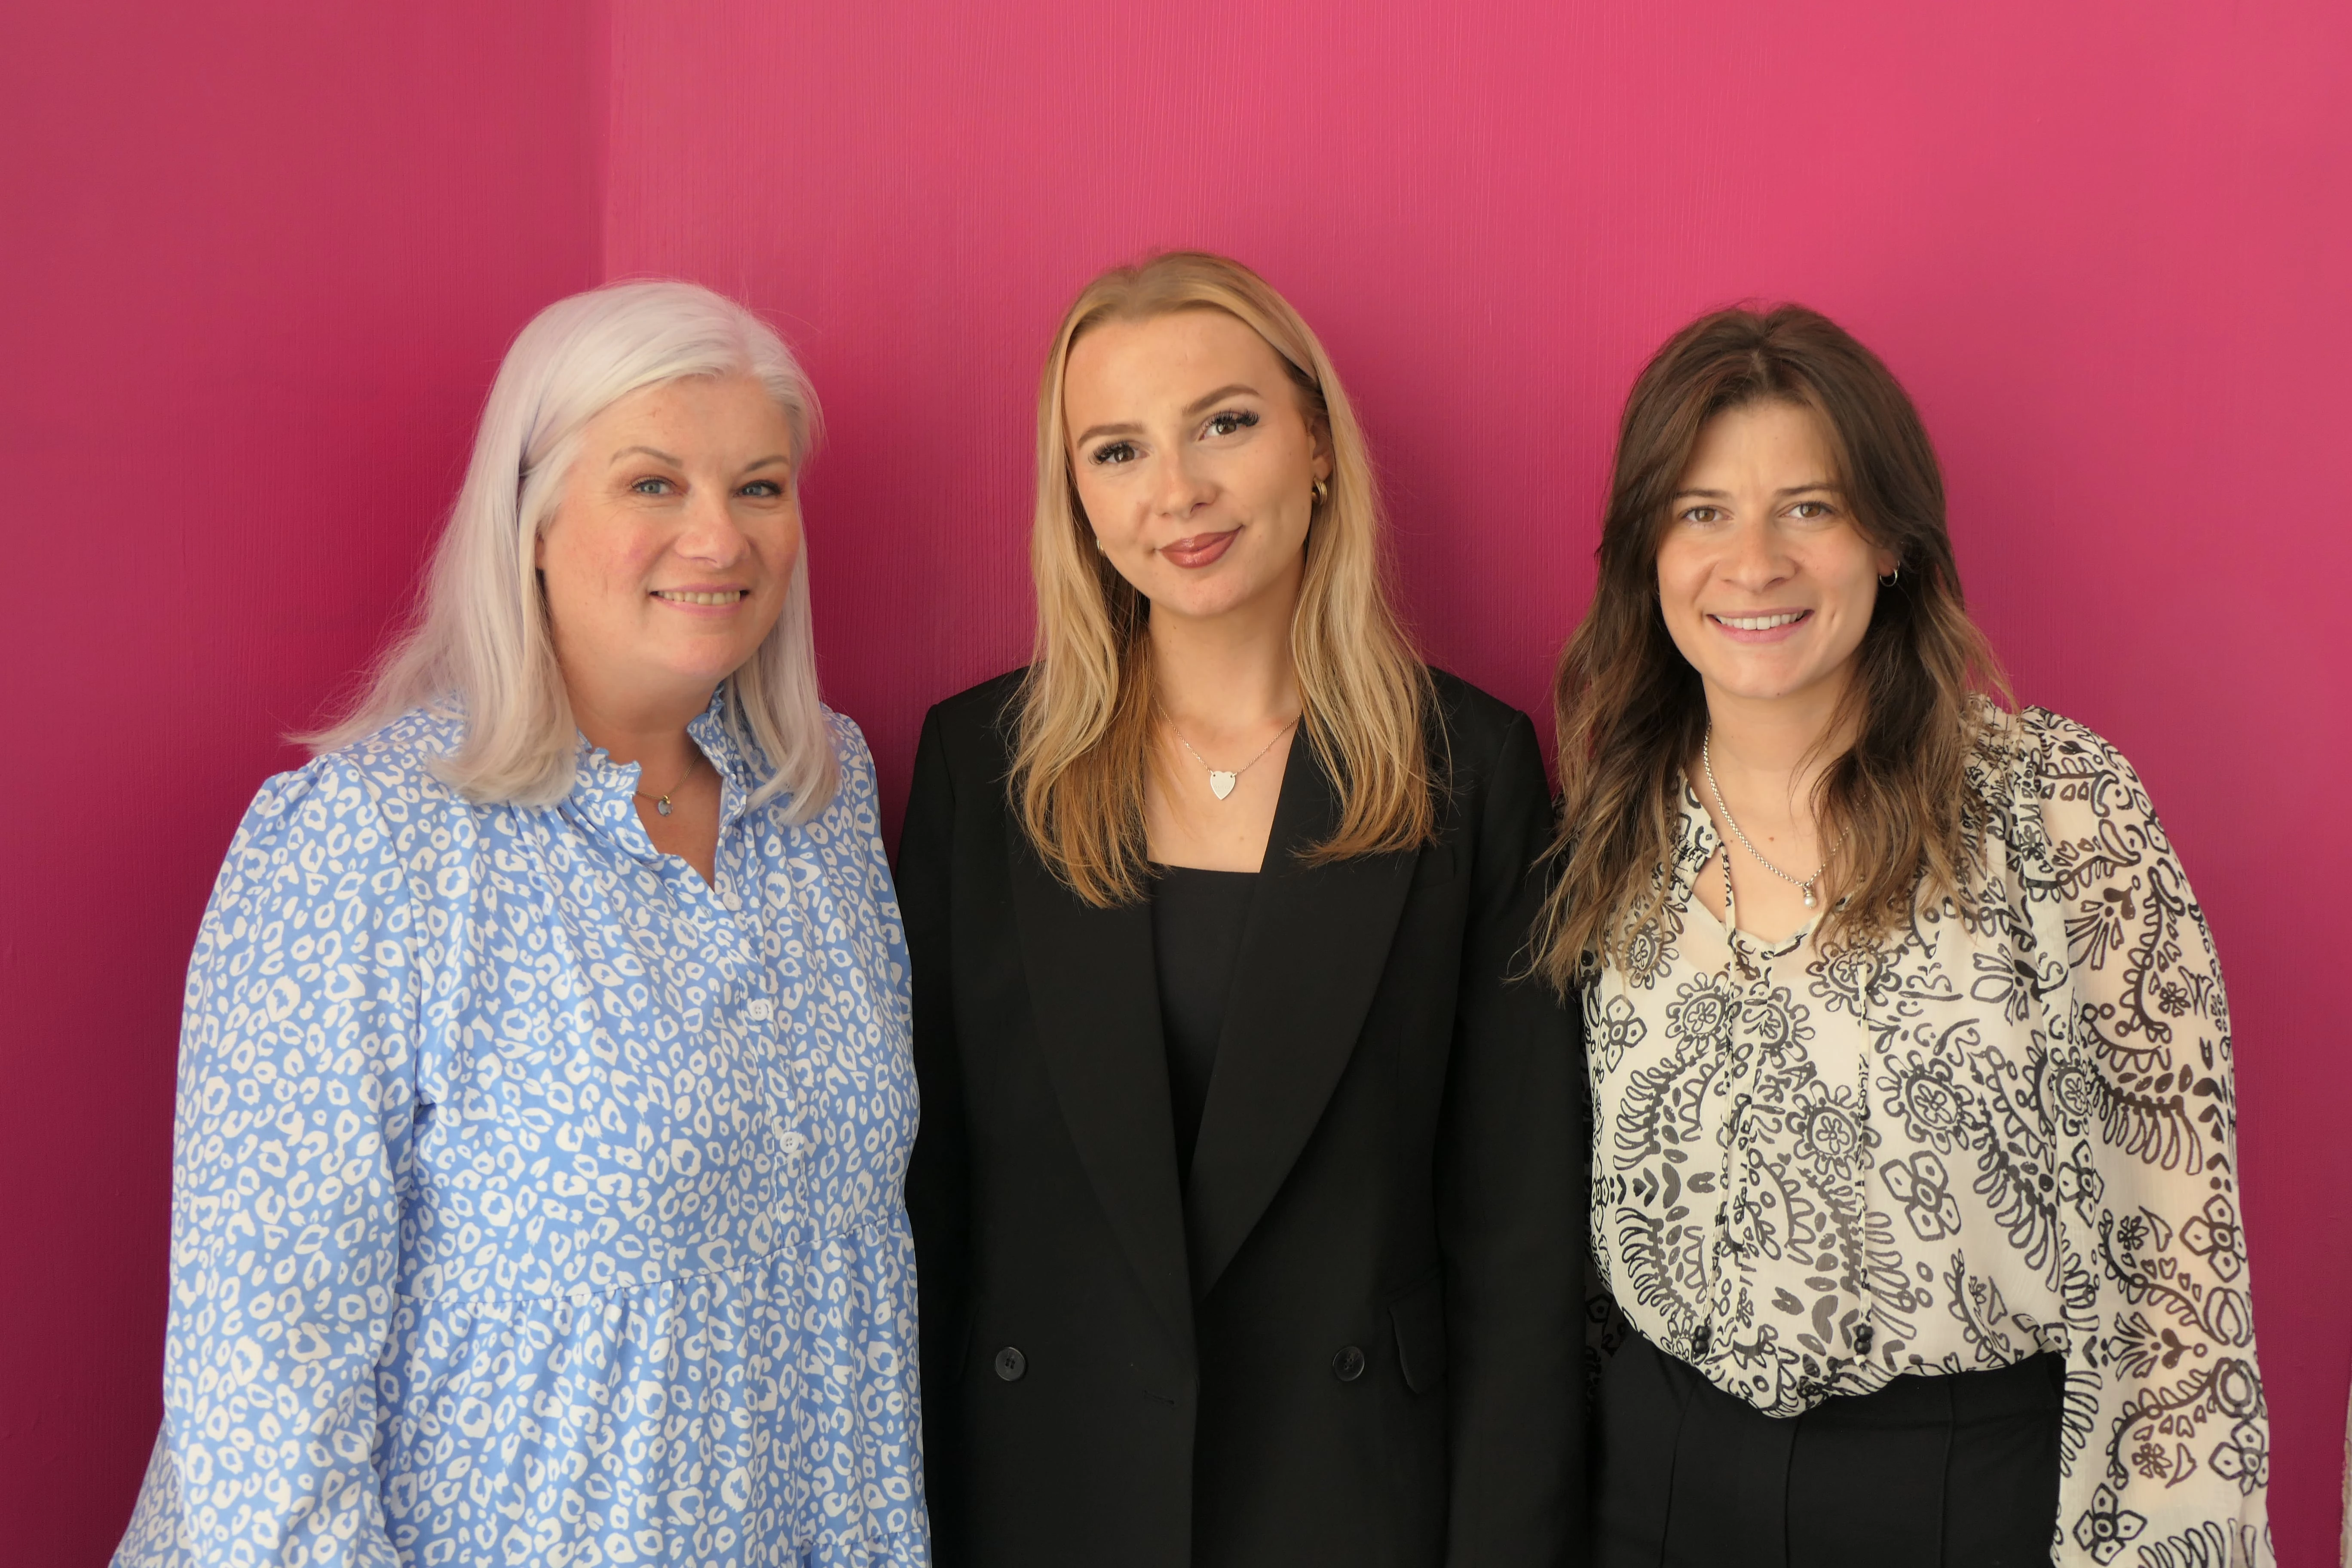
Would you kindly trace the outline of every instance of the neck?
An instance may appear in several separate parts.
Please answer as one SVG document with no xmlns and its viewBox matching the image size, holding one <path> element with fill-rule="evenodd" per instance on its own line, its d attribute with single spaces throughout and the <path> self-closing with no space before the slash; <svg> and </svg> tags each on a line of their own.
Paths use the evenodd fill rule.
<svg viewBox="0 0 2352 1568">
<path fill-rule="evenodd" d="M 674 786 L 687 775 L 698 753 L 686 725 L 708 707 L 709 692 L 698 700 L 687 695 L 662 699 L 617 699 L 612 694 L 583 689 L 579 683 L 566 683 L 576 725 L 590 744 L 606 752 L 617 764 L 638 763 L 644 787 L 654 790 Z"/>
<path fill-rule="evenodd" d="M 1805 690 L 1776 698 L 1748 698 L 1724 692 L 1710 685 L 1706 690 L 1713 763 L 1718 773 L 1732 773 L 1762 786 L 1779 780 L 1781 788 L 1764 792 L 1783 798 L 1792 809 L 1810 798 L 1813 784 L 1852 740 L 1852 722 L 1840 719 L 1838 710 L 1846 682 L 1822 681 Z"/>
<path fill-rule="evenodd" d="M 1286 721 L 1297 714 L 1300 705 L 1288 637 L 1297 597 L 1295 594 L 1265 596 L 1272 603 L 1242 606 L 1215 617 L 1200 618 L 1154 613 L 1149 620 L 1155 695 L 1161 710 L 1180 723 L 1189 721 L 1217 729 L 1244 729 Z"/>
</svg>

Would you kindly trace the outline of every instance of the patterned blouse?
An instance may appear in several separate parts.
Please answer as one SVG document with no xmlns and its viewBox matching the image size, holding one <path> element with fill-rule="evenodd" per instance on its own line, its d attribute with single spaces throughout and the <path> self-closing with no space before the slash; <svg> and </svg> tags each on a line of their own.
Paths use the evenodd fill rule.
<svg viewBox="0 0 2352 1568">
<path fill-rule="evenodd" d="M 723 780 L 715 887 L 652 845 L 632 805 L 638 773 L 583 746 L 576 787 L 551 808 L 470 805 L 422 765 L 457 741 L 457 721 L 422 712 L 264 785 L 230 848 L 196 942 L 187 986 L 180 1060 L 164 1424 L 118 1563 L 363 1565 L 507 1563 L 926 1564 L 929 1553 L 919 1467 L 914 1265 L 900 1184 L 916 1119 L 904 937 L 880 842 L 872 762 L 854 724 L 827 715 L 842 766 L 837 798 L 803 826 L 746 804 L 756 782 L 713 706 L 689 730 Z"/>
<path fill-rule="evenodd" d="M 1884 949 L 1822 959 L 1802 933 L 1773 946 L 1727 930 L 1692 893 L 1720 840 L 1686 782 L 1668 910 L 1647 981 L 1610 966 L 1584 994 L 1595 1117 L 1592 1242 L 1604 1283 L 1635 1330 L 1763 1413 L 1794 1417 L 1832 1395 L 1865 1394 L 1901 1375 L 1996 1368 L 2052 1350 L 2067 1367 L 2056 1564 L 2268 1564 L 2267 1419 L 2254 1351 L 2237 1194 L 2231 1037 L 2219 968 L 2201 913 L 2137 777 L 2116 751 L 2087 729 L 2037 709 L 1990 717 L 1971 771 L 1993 820 L 1970 824 L 1988 879 L 1979 921 L 1929 900 Z"/>
</svg>

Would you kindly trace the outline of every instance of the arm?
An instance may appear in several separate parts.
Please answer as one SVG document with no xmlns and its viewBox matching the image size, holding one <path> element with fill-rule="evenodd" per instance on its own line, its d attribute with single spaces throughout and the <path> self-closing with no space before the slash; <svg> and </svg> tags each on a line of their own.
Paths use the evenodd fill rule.
<svg viewBox="0 0 2352 1568">
<path fill-rule="evenodd" d="M 961 1065 L 954 1031 L 950 946 L 954 792 L 936 711 L 922 731 L 898 855 L 897 882 L 912 971 L 912 1041 L 920 1100 L 920 1123 L 907 1177 L 907 1202 L 917 1250 L 926 1497 L 931 1511 L 936 1562 L 951 1565 L 961 1555 L 956 1359 L 964 1342 L 970 1240 L 968 1149 Z"/>
<path fill-rule="evenodd" d="M 2053 1052 L 2052 1092 L 2062 1137 L 2062 1193 L 2081 1245 L 2069 1261 L 2069 1291 L 2095 1290 L 2096 1303 L 2070 1358 L 2070 1416 L 2095 1410 L 2087 1433 L 2076 1433 L 2060 1501 L 2060 1562 L 2105 1564 L 2152 1551 L 2161 1559 L 2231 1567 L 2272 1562 L 2266 1529 L 2267 1418 L 2254 1350 L 2236 1184 L 2231 1046 L 2220 971 L 2207 927 L 2179 864 L 2131 766 L 2100 737 L 2063 721 L 2049 721 L 2040 783 L 2073 1000 L 2072 1048 Z"/>
<path fill-rule="evenodd" d="M 292 1563 L 397 1568 L 372 1460 L 378 1430 L 375 1372 L 394 1305 L 404 1166 L 412 1117 L 411 1058 L 417 933 L 406 874 L 365 781 L 329 762 L 265 785 L 231 847 L 196 941 L 185 994 L 176 1116 L 171 1307 L 164 1363 L 165 1438 L 195 1560 L 208 1564 Z"/>
<path fill-rule="evenodd" d="M 1581 1037 L 1576 1016 L 1540 978 L 1521 976 L 1542 891 L 1535 863 L 1552 834 L 1552 811 L 1531 724 L 1515 715 L 1496 759 L 1475 826 L 1460 995 L 1439 1156 L 1438 1212 L 1445 1266 L 1452 1466 L 1448 1563 L 1456 1568 L 1582 1562 L 1585 1549 L 1581 1307 L 1587 1182 Z"/>
</svg>

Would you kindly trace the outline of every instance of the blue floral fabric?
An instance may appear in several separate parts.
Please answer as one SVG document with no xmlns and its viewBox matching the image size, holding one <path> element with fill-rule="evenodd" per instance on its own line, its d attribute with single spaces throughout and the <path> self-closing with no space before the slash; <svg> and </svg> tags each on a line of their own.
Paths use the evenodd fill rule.
<svg viewBox="0 0 2352 1568">
<path fill-rule="evenodd" d="M 747 803 L 758 782 L 714 706 L 690 731 L 724 781 L 715 886 L 652 846 L 632 805 L 638 773 L 583 746 L 576 787 L 553 807 L 472 805 L 425 765 L 457 742 L 457 721 L 425 711 L 264 785 L 228 852 L 191 963 L 181 1047 L 164 1421 L 120 1564 L 926 1564 L 929 1553 L 920 1481 L 913 1258 L 900 1184 L 916 1122 L 904 937 L 878 831 L 873 765 L 855 725 L 828 716 L 843 765 L 835 800 L 803 826 Z"/>
</svg>

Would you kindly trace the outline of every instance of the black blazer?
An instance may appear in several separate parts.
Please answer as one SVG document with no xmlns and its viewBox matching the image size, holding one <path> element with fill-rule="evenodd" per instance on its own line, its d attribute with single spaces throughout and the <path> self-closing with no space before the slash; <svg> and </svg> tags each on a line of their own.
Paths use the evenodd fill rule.
<svg viewBox="0 0 2352 1568">
<path fill-rule="evenodd" d="M 1451 771 L 1438 841 L 1420 850 L 1306 868 L 1293 856 L 1337 821 L 1334 791 L 1303 736 L 1295 737 L 1237 968 L 1187 1191 L 1179 1191 L 1149 907 L 1090 908 L 1046 871 L 1007 806 L 1013 674 L 937 705 L 925 723 L 899 858 L 898 889 L 911 954 L 921 1122 L 906 1189 L 918 1248 L 927 1484 L 940 1568 L 1549 1564 L 1583 1559 L 1580 1290 L 1587 1216 L 1583 1068 L 1576 1017 L 1538 981 L 1519 981 L 1552 815 L 1533 729 L 1524 716 L 1450 676 L 1435 678 Z"/>
</svg>

